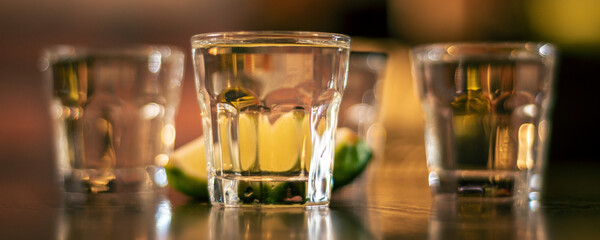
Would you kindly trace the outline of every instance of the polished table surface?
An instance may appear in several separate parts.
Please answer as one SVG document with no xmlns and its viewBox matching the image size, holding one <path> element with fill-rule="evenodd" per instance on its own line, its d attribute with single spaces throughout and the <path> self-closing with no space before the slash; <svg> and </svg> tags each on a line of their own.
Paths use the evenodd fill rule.
<svg viewBox="0 0 600 240">
<path fill-rule="evenodd" d="M 600 205 L 572 201 L 535 207 L 508 202 L 465 201 L 431 196 L 428 189 L 423 145 L 400 141 L 388 142 L 387 147 L 371 164 L 365 173 L 358 180 L 334 193 L 329 207 L 265 209 L 247 208 L 221 208 L 194 201 L 172 190 L 164 197 L 144 204 L 107 206 L 85 205 L 69 207 L 61 203 L 61 195 L 53 184 L 38 182 L 30 187 L 36 191 L 22 191 L 20 184 L 4 185 L 0 197 L 0 239 L 600 239 Z"/>
</svg>

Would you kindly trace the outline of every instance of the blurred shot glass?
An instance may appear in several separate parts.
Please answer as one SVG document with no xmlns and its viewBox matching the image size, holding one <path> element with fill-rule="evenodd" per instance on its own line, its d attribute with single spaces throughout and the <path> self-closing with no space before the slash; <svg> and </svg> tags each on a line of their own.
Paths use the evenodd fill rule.
<svg viewBox="0 0 600 240">
<path fill-rule="evenodd" d="M 343 99 L 341 103 L 338 128 L 345 128 L 352 131 L 357 134 L 358 138 L 363 141 L 372 149 L 377 149 L 382 148 L 385 144 L 386 132 L 379 120 L 379 111 L 381 98 L 380 94 L 387 61 L 387 54 L 382 52 L 370 52 L 352 51 L 350 54 L 350 66 L 348 78 Z"/>
<path fill-rule="evenodd" d="M 172 151 L 175 135 L 174 118 L 179 102 L 183 71 L 184 53 L 172 46 L 141 46 L 114 48 L 93 48 L 66 46 L 57 46 L 46 49 L 43 55 L 41 65 L 50 98 L 50 108 L 53 124 L 57 173 L 65 193 L 66 203 L 86 203 L 92 201 L 100 201 L 108 203 L 120 203 L 125 201 L 145 199 L 161 193 L 167 182 L 163 165 L 167 162 Z"/>
<path fill-rule="evenodd" d="M 553 70 L 555 59 L 555 50 L 552 45 L 544 43 L 444 43 L 418 46 L 412 49 L 413 72 L 417 93 L 420 98 L 425 116 L 425 142 L 430 188 L 434 194 L 451 194 L 462 197 L 474 197 L 492 199 L 539 200 L 541 188 L 541 173 L 544 167 L 550 130 L 550 122 L 549 113 L 552 107 Z"/>
</svg>

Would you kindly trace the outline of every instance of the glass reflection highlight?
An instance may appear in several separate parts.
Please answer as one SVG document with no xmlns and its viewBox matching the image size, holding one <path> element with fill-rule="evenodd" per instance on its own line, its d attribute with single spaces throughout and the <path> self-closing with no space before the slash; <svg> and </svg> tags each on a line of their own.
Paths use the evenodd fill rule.
<svg viewBox="0 0 600 240">
<path fill-rule="evenodd" d="M 453 197 L 437 196 L 434 200 L 432 208 L 432 212 L 429 224 L 429 235 L 428 239 L 432 240 L 443 239 L 546 239 L 545 229 L 540 220 L 538 208 L 531 208 L 525 204 L 516 203 L 511 201 L 490 201 L 471 199 L 467 200 Z"/>
<path fill-rule="evenodd" d="M 68 207 L 63 209 L 58 216 L 58 221 L 56 233 L 56 239 L 167 239 L 171 221 L 171 204 L 169 200 L 161 198 L 132 202 L 128 204 L 111 205 L 91 204 L 85 204 L 74 207 Z"/>
<path fill-rule="evenodd" d="M 310 207 L 305 209 L 289 208 L 278 209 L 242 208 L 212 208 L 209 220 L 210 229 L 208 234 L 209 239 L 317 239 L 321 240 L 334 239 L 331 220 L 330 213 L 328 208 Z"/>
<path fill-rule="evenodd" d="M 338 239 L 376 239 L 381 238 L 372 233 L 367 225 L 368 220 L 363 217 L 366 212 L 356 212 L 341 208 L 333 210 L 323 207 L 291 208 L 223 208 L 213 207 L 205 203 L 191 202 L 173 209 L 170 227 L 169 239 L 262 239 L 315 239 L 319 240 Z"/>
</svg>

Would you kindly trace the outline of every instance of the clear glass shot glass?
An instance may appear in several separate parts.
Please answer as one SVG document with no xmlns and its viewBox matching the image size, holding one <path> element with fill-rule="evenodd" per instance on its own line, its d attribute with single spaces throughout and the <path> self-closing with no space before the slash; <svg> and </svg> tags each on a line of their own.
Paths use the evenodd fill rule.
<svg viewBox="0 0 600 240">
<path fill-rule="evenodd" d="M 54 135 L 57 174 L 65 193 L 65 201 L 70 204 L 94 202 L 121 203 L 146 199 L 162 192 L 167 183 L 166 175 L 163 167 L 168 161 L 173 148 L 175 133 L 174 119 L 179 103 L 183 71 L 184 53 L 172 46 L 159 46 L 142 45 L 130 47 L 91 48 L 86 47 L 58 46 L 47 48 L 43 54 L 41 66 L 50 98 L 50 110 Z"/>
<path fill-rule="evenodd" d="M 201 108 L 205 141 L 210 199 L 213 205 L 226 206 L 293 206 L 326 205 L 330 202 L 334 150 L 334 138 L 340 104 L 348 73 L 350 46 L 350 37 L 338 34 L 311 32 L 224 32 L 194 35 L 191 40 L 198 98 Z"/>
<path fill-rule="evenodd" d="M 462 197 L 472 197 L 492 199 L 524 199 L 539 200 L 541 188 L 541 176 L 545 162 L 550 131 L 550 112 L 553 105 L 553 73 L 556 51 L 552 44 L 542 43 L 445 43 L 417 46 L 412 49 L 413 72 L 417 93 L 420 98 L 425 116 L 425 142 L 430 188 L 434 194 L 451 194 Z"/>
<path fill-rule="evenodd" d="M 339 123 L 338 128 L 347 128 L 353 131 L 372 148 L 379 148 L 383 146 L 385 141 L 385 130 L 379 120 L 379 113 L 381 97 L 381 90 L 383 86 L 386 66 L 388 57 L 386 53 L 380 52 L 352 51 L 350 55 L 350 66 L 347 84 L 344 93 L 344 97 L 340 108 Z"/>
</svg>

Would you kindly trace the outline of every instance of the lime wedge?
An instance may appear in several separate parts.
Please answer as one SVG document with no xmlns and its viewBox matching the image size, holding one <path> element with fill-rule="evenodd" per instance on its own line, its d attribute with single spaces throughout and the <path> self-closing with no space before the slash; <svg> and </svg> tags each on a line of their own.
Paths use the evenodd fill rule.
<svg viewBox="0 0 600 240">
<path fill-rule="evenodd" d="M 289 112 L 280 116 L 274 123 L 270 123 L 266 115 L 262 115 L 259 121 L 259 162 L 261 171 L 270 172 L 287 172 L 300 167 L 300 162 L 303 146 L 304 136 L 309 135 L 304 133 L 303 126 L 304 122 L 307 126 L 309 121 L 303 121 L 304 117 L 300 117 L 294 112 Z"/>
<path fill-rule="evenodd" d="M 253 171 L 256 167 L 256 159 L 258 147 L 258 135 L 256 130 L 258 123 L 259 113 L 245 112 L 244 113 L 240 113 L 238 130 L 240 139 L 239 144 L 240 149 L 241 171 Z"/>
<path fill-rule="evenodd" d="M 178 148 L 165 168 L 170 186 L 177 191 L 201 201 L 208 201 L 209 197 L 207 189 L 206 156 L 205 157 L 204 139 L 200 137 Z M 351 130 L 346 128 L 338 128 L 336 132 L 336 145 L 333 174 L 334 183 L 333 188 L 335 190 L 350 183 L 362 173 L 372 158 L 373 154 L 372 149 Z M 284 115 L 271 126 L 271 134 L 281 135 L 281 139 L 288 139 L 287 141 L 273 142 L 268 144 L 274 144 L 273 150 L 277 153 L 268 153 L 285 160 L 290 155 L 297 157 L 301 154 L 297 152 L 289 153 L 288 149 L 297 149 L 296 145 L 301 144 L 297 141 L 302 141 L 299 137 L 306 127 L 304 120 L 300 120 L 290 115 Z M 286 170 L 296 166 L 297 159 L 290 158 L 282 163 L 274 163 L 267 166 L 266 170 L 277 171 Z M 277 125 L 279 121 L 283 121 L 278 124 L 296 124 L 299 130 L 282 131 Z M 246 150 L 242 149 L 242 161 L 244 161 L 244 156 L 251 156 L 253 150 L 249 149 Z M 274 190 L 268 190 L 276 192 L 278 188 L 285 188 L 287 192 L 288 186 L 275 186 Z M 251 162 L 242 163 L 242 168 L 250 168 Z M 250 138 L 256 137 L 249 132 L 246 136 Z M 264 120 L 261 124 L 270 124 L 268 120 Z M 251 125 L 248 119 L 246 119 L 247 123 Z"/>
<path fill-rule="evenodd" d="M 180 192 L 201 201 L 208 201 L 207 177 L 207 173 L 204 140 L 202 136 L 182 146 L 175 151 L 172 156 L 171 159 L 165 167 L 165 169 L 170 186 Z"/>
<path fill-rule="evenodd" d="M 333 186 L 333 190 L 338 189 L 350 183 L 364 171 L 373 156 L 373 151 L 362 139 L 358 138 L 357 134 L 348 128 L 338 128 L 336 132 L 336 147 L 334 161 L 333 177 L 334 181 Z"/>
</svg>

